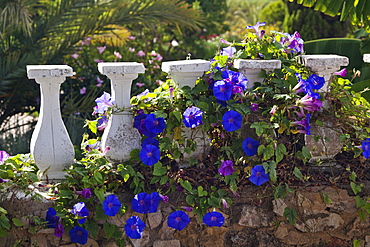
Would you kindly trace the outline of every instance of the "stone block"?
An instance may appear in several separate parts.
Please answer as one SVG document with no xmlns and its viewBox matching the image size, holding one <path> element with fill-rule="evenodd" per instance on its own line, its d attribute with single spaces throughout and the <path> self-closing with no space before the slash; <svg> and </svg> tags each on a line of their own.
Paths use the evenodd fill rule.
<svg viewBox="0 0 370 247">
<path fill-rule="evenodd" d="M 272 224 L 272 220 L 266 214 L 266 212 L 263 212 L 261 208 L 257 208 L 256 206 L 249 205 L 245 205 L 242 210 L 240 219 L 239 220 L 238 224 L 242 226 L 253 227 L 264 227 L 269 226 Z"/>
<path fill-rule="evenodd" d="M 181 245 L 179 240 L 158 240 L 153 243 L 153 247 L 180 247 Z"/>
</svg>

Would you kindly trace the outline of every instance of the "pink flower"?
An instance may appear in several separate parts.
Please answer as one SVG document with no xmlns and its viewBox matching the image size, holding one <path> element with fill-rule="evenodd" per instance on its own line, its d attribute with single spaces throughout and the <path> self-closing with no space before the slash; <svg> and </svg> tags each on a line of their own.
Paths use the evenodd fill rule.
<svg viewBox="0 0 370 247">
<path fill-rule="evenodd" d="M 138 56 L 142 56 L 141 57 L 146 55 L 144 51 L 140 50 L 141 51 L 138 51 L 136 55 Z"/>
<path fill-rule="evenodd" d="M 222 43 L 229 45 L 231 44 L 231 43 L 221 38 L 220 38 L 219 42 Z"/>
<path fill-rule="evenodd" d="M 129 49 L 127 49 L 131 52 L 134 52 L 135 50 L 135 48 L 129 47 Z"/>
<path fill-rule="evenodd" d="M 71 55 L 72 58 L 77 59 L 79 55 L 76 53 L 75 53 Z"/>
<path fill-rule="evenodd" d="M 158 85 L 162 85 L 164 82 L 161 80 L 156 80 L 156 82 Z"/>
<path fill-rule="evenodd" d="M 161 61 L 162 61 L 163 57 L 159 54 L 157 54 L 155 58 L 154 59 L 154 60 Z"/>
<path fill-rule="evenodd" d="M 135 37 L 130 35 L 128 38 L 130 40 L 135 40 L 137 38 Z"/>
<path fill-rule="evenodd" d="M 141 87 L 145 85 L 144 83 L 139 82 L 135 84 L 137 85 L 135 86 Z"/>
<path fill-rule="evenodd" d="M 223 205 L 224 208 L 227 209 L 229 208 L 228 205 L 227 201 L 224 199 L 221 200 L 221 201 Z"/>
<path fill-rule="evenodd" d="M 99 54 L 101 54 L 105 51 L 106 47 L 107 46 L 99 46 L 101 47 L 97 47 Z"/>
<path fill-rule="evenodd" d="M 276 113 L 277 107 L 278 106 L 274 105 L 270 112 L 270 114 L 274 115 Z"/>
<path fill-rule="evenodd" d="M 89 38 L 85 38 L 85 40 L 81 42 L 82 47 L 84 45 L 89 45 L 90 41 L 91 41 L 91 37 L 87 37 Z"/>
<path fill-rule="evenodd" d="M 118 59 L 122 59 L 122 55 L 118 52 L 114 51 L 114 56 L 118 58 Z"/>
<path fill-rule="evenodd" d="M 84 87 L 80 89 L 80 93 L 81 95 L 86 94 L 86 87 Z"/>
<path fill-rule="evenodd" d="M 343 69 L 337 72 L 332 73 L 335 75 L 337 75 L 343 77 L 345 77 L 347 73 L 346 68 Z"/>
<path fill-rule="evenodd" d="M 97 63 L 105 62 L 103 61 L 105 60 L 95 59 L 93 60 Z"/>
<path fill-rule="evenodd" d="M 157 54 L 154 50 L 152 52 L 151 50 L 150 56 L 155 56 L 153 57 L 157 56 Z"/>
</svg>

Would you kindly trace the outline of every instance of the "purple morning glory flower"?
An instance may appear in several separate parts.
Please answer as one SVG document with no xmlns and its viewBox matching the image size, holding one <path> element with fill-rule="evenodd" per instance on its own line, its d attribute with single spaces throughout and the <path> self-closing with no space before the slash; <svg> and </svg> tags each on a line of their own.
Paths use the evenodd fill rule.
<svg viewBox="0 0 370 247">
<path fill-rule="evenodd" d="M 301 107 L 308 111 L 312 112 L 317 111 L 319 111 L 322 106 L 322 101 L 319 100 L 312 97 L 307 94 L 299 100 L 297 102 L 297 106 Z"/>
<path fill-rule="evenodd" d="M 292 122 L 291 125 L 298 125 L 304 128 L 305 129 L 301 129 L 300 128 L 299 133 L 303 133 L 307 135 L 308 135 L 312 134 L 310 132 L 311 125 L 310 127 L 310 120 L 311 114 L 306 114 L 306 118 L 299 121 Z"/>
<path fill-rule="evenodd" d="M 140 239 L 142 236 L 142 232 L 143 232 L 146 225 L 138 216 L 132 216 L 126 221 L 126 225 L 124 227 L 126 235 L 132 239 Z"/>
<path fill-rule="evenodd" d="M 231 82 L 233 86 L 233 93 L 239 92 L 241 90 L 245 90 L 247 86 L 248 81 L 244 76 L 242 73 L 230 70 L 226 70 L 222 71 L 222 79 L 223 77 L 224 81 Z M 238 89 L 239 87 L 240 89 L 240 90 Z"/>
<path fill-rule="evenodd" d="M 263 23 L 258 22 L 253 26 L 247 26 L 246 29 L 254 29 L 257 35 L 260 37 L 259 31 L 259 27 L 263 26 L 267 23 L 265 22 L 261 22 Z"/>
<path fill-rule="evenodd" d="M 181 231 L 182 230 L 190 223 L 190 219 L 186 213 L 182 211 L 174 211 L 176 212 L 172 212 L 168 217 L 167 223 L 169 227 L 176 229 Z"/>
<path fill-rule="evenodd" d="M 198 107 L 192 106 L 191 106 L 184 111 L 183 116 L 183 122 L 186 127 L 190 128 L 194 128 L 202 124 L 202 117 L 203 113 Z"/>
<path fill-rule="evenodd" d="M 63 236 L 64 232 L 64 228 L 63 224 L 59 223 L 56 225 L 56 227 L 54 232 L 54 236 L 59 237 L 59 238 Z"/>
<path fill-rule="evenodd" d="M 151 207 L 151 196 L 144 192 L 141 193 L 137 194 L 136 194 L 132 200 L 132 209 L 136 212 L 144 214 L 149 212 L 149 211 Z"/>
<path fill-rule="evenodd" d="M 5 183 L 9 181 L 8 179 L 4 179 L 0 178 L 0 183 Z"/>
<path fill-rule="evenodd" d="M 106 92 L 104 92 L 102 96 L 96 99 L 95 102 L 96 102 L 98 107 L 97 106 L 96 112 L 99 113 L 103 114 L 109 107 L 113 106 L 114 102 L 115 101 L 112 101 L 110 94 Z"/>
<path fill-rule="evenodd" d="M 166 127 L 166 125 L 164 119 L 165 118 L 160 117 L 156 118 L 155 114 L 149 114 L 144 121 L 144 123 L 148 131 L 149 131 L 156 134 L 163 132 L 163 131 Z"/>
<path fill-rule="evenodd" d="M 221 213 L 217 212 L 207 212 L 203 217 L 203 221 L 206 225 L 211 227 L 215 226 L 219 227 L 223 226 L 224 222 L 224 217 Z"/>
<path fill-rule="evenodd" d="M 92 193 L 90 189 L 91 188 L 86 188 L 81 191 L 76 191 L 77 194 L 82 195 L 85 199 L 89 199 L 92 195 Z"/>
<path fill-rule="evenodd" d="M 260 142 L 257 140 L 252 139 L 254 138 L 248 137 L 246 138 L 245 138 L 242 144 L 242 147 L 246 155 L 251 156 L 255 155 L 257 152 Z"/>
<path fill-rule="evenodd" d="M 114 195 L 110 195 L 108 196 L 107 196 L 105 200 L 104 200 L 102 204 L 103 208 L 105 214 L 109 216 L 114 216 L 118 213 L 121 208 L 122 205 L 121 204 L 117 197 Z"/>
<path fill-rule="evenodd" d="M 232 57 L 235 52 L 236 52 L 236 48 L 235 47 L 229 46 L 230 47 L 223 48 L 221 52 L 220 51 L 220 55 L 229 56 L 227 57 Z"/>
<path fill-rule="evenodd" d="M 138 114 L 140 115 L 135 116 L 134 121 L 134 127 L 138 129 L 140 133 L 148 137 L 155 137 L 156 135 L 156 133 L 153 133 L 148 130 L 145 124 L 145 120 L 148 115 L 143 113 Z"/>
<path fill-rule="evenodd" d="M 223 161 L 219 169 L 218 170 L 219 174 L 225 176 L 231 175 L 234 172 L 233 163 L 231 160 L 225 160 L 227 161 Z"/>
<path fill-rule="evenodd" d="M 362 142 L 362 148 L 363 152 L 362 153 L 363 155 L 367 160 L 370 156 L 370 138 L 368 138 L 363 141 Z"/>
<path fill-rule="evenodd" d="M 159 145 L 159 141 L 157 139 L 151 138 L 145 138 L 147 139 L 143 140 L 141 146 L 143 147 L 147 145 L 153 145 L 158 147 Z"/>
<path fill-rule="evenodd" d="M 79 226 L 74 226 L 69 232 L 71 242 L 78 243 L 83 245 L 87 243 L 88 239 L 88 231 L 83 228 Z"/>
<path fill-rule="evenodd" d="M 150 145 L 145 145 L 141 150 L 139 154 L 139 156 L 141 160 L 145 165 L 150 166 L 154 165 L 156 163 L 160 160 L 160 150 L 157 146 L 148 144 Z"/>
<path fill-rule="evenodd" d="M 50 228 L 56 228 L 59 218 L 60 217 L 56 215 L 56 210 L 50 207 L 47 212 L 46 217 L 47 226 Z"/>
<path fill-rule="evenodd" d="M 337 75 L 343 77 L 345 77 L 347 73 L 346 68 L 343 69 L 337 72 L 332 73 L 335 75 Z"/>
<path fill-rule="evenodd" d="M 325 83 L 325 79 L 322 77 L 318 76 L 314 74 L 310 75 L 310 76 L 307 80 L 303 80 L 300 74 L 297 73 L 296 75 L 298 78 L 298 84 L 292 89 L 295 90 L 297 94 L 298 93 L 303 92 L 312 97 L 316 99 L 320 99 L 320 95 L 317 93 L 312 90 L 314 90 L 321 89 Z"/>
<path fill-rule="evenodd" d="M 216 81 L 213 86 L 213 93 L 216 98 L 217 99 L 223 101 L 227 101 L 231 98 L 233 86 L 232 83 L 224 80 L 219 80 L 221 81 Z"/>
<path fill-rule="evenodd" d="M 3 164 L 4 161 L 10 157 L 10 155 L 5 151 L 0 151 L 0 164 Z"/>
<path fill-rule="evenodd" d="M 257 165 L 252 168 L 252 174 L 249 178 L 250 181 L 254 184 L 258 186 L 259 186 L 268 181 L 269 179 L 269 175 L 265 173 L 265 171 L 262 165 Z"/>
<path fill-rule="evenodd" d="M 158 192 L 152 192 L 150 195 L 150 206 L 149 213 L 153 213 L 157 212 L 157 210 L 159 203 L 162 199 Z"/>
<path fill-rule="evenodd" d="M 102 116 L 98 118 L 97 121 L 97 129 L 101 131 L 105 129 L 108 123 L 107 117 L 106 116 Z"/>
<path fill-rule="evenodd" d="M 78 203 L 74 205 L 72 210 L 71 213 L 79 217 L 83 217 L 82 219 L 78 219 L 78 223 L 81 224 L 82 224 L 86 221 L 86 217 L 89 215 L 89 211 L 88 210 L 85 206 L 85 203 L 81 202 Z"/>
<path fill-rule="evenodd" d="M 250 105 L 250 109 L 253 111 L 257 111 L 259 107 L 257 103 L 253 103 Z"/>
<path fill-rule="evenodd" d="M 222 119 L 222 123 L 225 130 L 231 132 L 237 130 L 241 128 L 242 120 L 242 115 L 237 112 L 233 110 L 229 110 L 223 115 Z"/>
</svg>

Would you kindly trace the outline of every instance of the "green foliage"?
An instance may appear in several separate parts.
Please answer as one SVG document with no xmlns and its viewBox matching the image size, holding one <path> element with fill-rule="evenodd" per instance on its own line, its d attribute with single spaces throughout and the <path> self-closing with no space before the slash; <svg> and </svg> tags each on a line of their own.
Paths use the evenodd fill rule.
<svg viewBox="0 0 370 247">
<path fill-rule="evenodd" d="M 259 15 L 259 19 L 264 22 L 274 24 L 279 29 L 277 30 L 282 30 L 285 17 L 288 13 L 288 10 L 286 5 L 284 1 L 280 0 L 276 0 L 278 1 L 273 1 L 266 5 L 262 10 Z"/>
<path fill-rule="evenodd" d="M 316 39 L 325 38 L 329 38 L 345 37 L 349 30 L 349 23 L 344 21 L 340 21 L 338 17 L 332 17 L 325 15 L 318 11 L 305 7 L 293 2 L 287 2 L 288 13 L 285 17 L 284 24 L 284 30 L 290 33 L 298 29 L 303 40 L 307 41 Z"/>
</svg>

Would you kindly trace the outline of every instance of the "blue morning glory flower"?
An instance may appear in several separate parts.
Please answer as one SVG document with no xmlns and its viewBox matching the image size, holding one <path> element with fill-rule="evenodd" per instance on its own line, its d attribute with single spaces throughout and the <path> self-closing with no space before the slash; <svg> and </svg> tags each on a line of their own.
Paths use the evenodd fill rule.
<svg viewBox="0 0 370 247">
<path fill-rule="evenodd" d="M 89 214 L 89 212 L 87 208 L 85 207 L 85 203 L 81 202 L 78 203 L 74 205 L 72 211 L 71 209 L 71 213 L 79 217 L 78 222 L 79 224 L 83 224 L 86 220 L 86 218 Z M 81 218 L 82 216 L 82 220 Z"/>
<path fill-rule="evenodd" d="M 221 81 L 216 81 L 213 86 L 213 93 L 216 98 L 217 99 L 223 101 L 227 101 L 231 98 L 233 86 L 232 83 L 224 80 L 219 80 Z"/>
<path fill-rule="evenodd" d="M 184 111 L 183 116 L 183 122 L 186 127 L 190 128 L 194 128 L 202 124 L 202 117 L 203 113 L 198 107 L 192 106 L 191 106 Z"/>
<path fill-rule="evenodd" d="M 151 208 L 151 196 L 144 192 L 141 193 L 137 194 L 136 194 L 132 200 L 132 209 L 136 212 L 141 213 L 143 214 L 148 213 Z"/>
<path fill-rule="evenodd" d="M 169 227 L 176 229 L 181 231 L 182 230 L 190 223 L 190 219 L 186 213 L 182 211 L 174 211 L 176 212 L 172 212 L 168 217 L 167 223 Z"/>
<path fill-rule="evenodd" d="M 252 168 L 252 174 L 249 178 L 250 181 L 254 184 L 258 186 L 259 186 L 264 183 L 268 181 L 269 179 L 269 175 L 265 173 L 265 171 L 262 165 L 257 165 Z"/>
<path fill-rule="evenodd" d="M 229 110 L 223 115 L 222 119 L 222 123 L 225 130 L 230 132 L 233 131 L 237 130 L 241 128 L 242 120 L 242 115 L 237 112 L 233 110 Z"/>
<path fill-rule="evenodd" d="M 153 145 L 158 147 L 159 145 L 159 141 L 157 139 L 151 138 L 145 138 L 147 139 L 143 140 L 141 146 L 143 147 L 147 145 Z"/>
<path fill-rule="evenodd" d="M 236 48 L 231 46 L 228 47 L 225 48 L 224 47 L 220 53 L 220 55 L 231 57 L 232 57 L 235 52 L 236 54 Z"/>
<path fill-rule="evenodd" d="M 149 213 L 153 213 L 158 211 L 157 210 L 159 203 L 162 199 L 158 192 L 152 192 L 150 195 L 150 206 Z"/>
<path fill-rule="evenodd" d="M 160 160 L 160 151 L 158 147 L 154 145 L 152 145 L 148 144 L 150 145 L 145 145 L 141 150 L 139 154 L 139 156 L 141 160 L 145 165 L 150 166 L 154 165 L 156 163 Z"/>
<path fill-rule="evenodd" d="M 163 131 L 166 127 L 166 125 L 164 119 L 165 118 L 160 117 L 156 118 L 155 114 L 149 114 L 144 121 L 146 127 L 148 131 L 149 131 L 156 134 L 163 132 Z"/>
<path fill-rule="evenodd" d="M 107 196 L 105 200 L 104 200 L 102 204 L 103 206 L 104 213 L 109 216 L 114 216 L 118 213 L 121 208 L 122 205 L 121 204 L 117 197 L 114 195 L 110 195 L 108 196 Z"/>
<path fill-rule="evenodd" d="M 254 138 L 248 137 L 246 138 L 245 138 L 242 144 L 242 147 L 246 155 L 251 156 L 255 155 L 257 153 L 259 145 L 260 144 L 259 141 L 252 139 Z"/>
<path fill-rule="evenodd" d="M 363 141 L 362 142 L 362 148 L 363 152 L 362 153 L 363 155 L 367 160 L 370 156 L 370 138 L 368 138 Z"/>
<path fill-rule="evenodd" d="M 307 80 L 306 80 L 309 85 L 310 89 L 314 89 L 316 90 L 320 89 L 324 86 L 325 82 L 325 81 L 324 77 L 321 77 L 315 74 L 311 74 Z"/>
<path fill-rule="evenodd" d="M 148 115 L 143 113 L 139 114 L 140 115 L 135 116 L 134 121 L 134 127 L 138 129 L 139 133 L 144 135 L 150 138 L 154 137 L 158 134 L 152 132 L 148 130 L 145 123 L 145 119 L 146 119 Z"/>
<path fill-rule="evenodd" d="M 132 239 L 140 239 L 142 236 L 142 232 L 143 232 L 146 225 L 138 216 L 132 216 L 126 221 L 126 225 L 124 227 L 126 234 L 126 235 Z"/>
<path fill-rule="evenodd" d="M 50 228 L 56 228 L 59 218 L 60 217 L 56 216 L 56 210 L 50 207 L 47 212 L 46 217 L 47 226 Z"/>
<path fill-rule="evenodd" d="M 78 243 L 83 245 L 87 243 L 88 237 L 88 231 L 83 228 L 79 226 L 74 226 L 69 232 L 71 242 Z"/>
<path fill-rule="evenodd" d="M 211 227 L 215 226 L 219 227 L 223 226 L 224 222 L 224 216 L 219 212 L 207 212 L 203 217 L 203 221 L 206 225 Z"/>
</svg>

